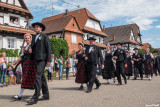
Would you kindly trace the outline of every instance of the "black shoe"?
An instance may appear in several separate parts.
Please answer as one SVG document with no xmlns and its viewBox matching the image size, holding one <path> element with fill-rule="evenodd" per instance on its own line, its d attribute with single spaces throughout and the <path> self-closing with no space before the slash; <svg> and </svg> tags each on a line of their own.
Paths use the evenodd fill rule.
<svg viewBox="0 0 160 107">
<path fill-rule="evenodd" d="M 16 96 L 13 96 L 12 99 L 17 100 L 21 100 L 21 96 L 20 98 L 17 94 Z"/>
<path fill-rule="evenodd" d="M 83 90 L 84 88 L 82 84 L 79 89 L 79 90 Z"/>
<path fill-rule="evenodd" d="M 124 83 L 127 84 L 127 80 L 124 80 Z"/>
<path fill-rule="evenodd" d="M 143 80 L 143 77 L 140 79 Z"/>
<path fill-rule="evenodd" d="M 119 82 L 118 85 L 122 85 L 123 84 Z"/>
<path fill-rule="evenodd" d="M 37 103 L 37 99 L 33 99 L 33 98 L 27 102 L 29 105 L 32 105 Z"/>
<path fill-rule="evenodd" d="M 100 84 L 98 85 L 97 85 L 95 89 L 100 89 L 98 88 L 102 85 Z"/>
<path fill-rule="evenodd" d="M 137 80 L 137 78 L 132 79 L 135 80 Z"/>
<path fill-rule="evenodd" d="M 87 90 L 86 93 L 90 93 L 91 91 L 92 90 Z"/>
<path fill-rule="evenodd" d="M 42 98 L 38 99 L 40 101 L 49 100 L 49 97 L 45 97 L 43 96 Z"/>
</svg>

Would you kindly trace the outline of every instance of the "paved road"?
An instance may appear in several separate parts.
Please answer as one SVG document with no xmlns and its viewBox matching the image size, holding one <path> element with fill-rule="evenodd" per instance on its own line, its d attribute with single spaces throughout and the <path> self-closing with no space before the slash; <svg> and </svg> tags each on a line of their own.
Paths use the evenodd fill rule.
<svg viewBox="0 0 160 107">
<path fill-rule="evenodd" d="M 51 82 L 48 83 L 49 87 L 50 95 L 50 99 L 49 101 L 45 101 L 39 102 L 35 105 L 32 106 L 35 107 L 158 107 L 158 104 L 160 104 L 160 76 L 153 78 L 151 82 L 146 79 L 142 80 L 129 80 L 127 85 L 118 86 L 111 81 L 111 85 L 106 85 L 104 80 L 101 78 L 99 78 L 102 84 L 102 85 L 99 90 L 97 90 L 93 89 L 92 93 L 85 93 L 86 89 L 86 88 L 82 91 L 77 90 L 79 86 L 79 85 L 74 82 L 74 77 L 70 80 L 64 80 L 58 81 L 60 80 L 55 80 Z M 19 107 L 30 106 L 25 104 L 28 104 L 26 103 L 33 94 L 35 92 L 32 90 L 25 90 L 23 98 L 21 101 L 13 101 L 11 98 L 12 96 L 17 94 L 19 92 L 20 86 L 21 85 L 16 85 L 18 86 L 12 86 L 1 88 L 0 89 L 0 107 Z M 150 106 L 154 104 L 156 106 Z M 94 87 L 95 89 L 95 84 Z"/>
</svg>

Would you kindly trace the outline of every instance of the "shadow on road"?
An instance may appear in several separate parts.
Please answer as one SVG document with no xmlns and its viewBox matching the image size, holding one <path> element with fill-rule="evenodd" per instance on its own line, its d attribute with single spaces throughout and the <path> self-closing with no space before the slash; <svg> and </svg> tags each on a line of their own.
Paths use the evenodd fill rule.
<svg viewBox="0 0 160 107">
<path fill-rule="evenodd" d="M 7 99 L 11 102 L 15 102 L 16 100 L 12 99 L 13 95 L 0 95 L 0 99 Z M 28 100 L 31 96 L 22 96 L 22 99 L 21 100 L 17 100 L 18 101 L 27 102 Z"/>
<path fill-rule="evenodd" d="M 74 91 L 78 91 L 78 88 L 80 87 L 66 87 L 68 88 L 64 87 L 54 87 L 56 88 L 51 88 L 51 90 L 63 90 Z"/>
</svg>

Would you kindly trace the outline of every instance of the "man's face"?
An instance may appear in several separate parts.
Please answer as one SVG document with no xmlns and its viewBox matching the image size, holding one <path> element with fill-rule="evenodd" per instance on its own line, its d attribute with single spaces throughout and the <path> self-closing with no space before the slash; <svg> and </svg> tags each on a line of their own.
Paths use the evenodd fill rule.
<svg viewBox="0 0 160 107">
<path fill-rule="evenodd" d="M 93 40 L 89 40 L 90 45 L 94 45 L 95 41 Z"/>
<path fill-rule="evenodd" d="M 135 53 L 138 53 L 138 51 L 139 50 L 135 49 Z"/>
<path fill-rule="evenodd" d="M 119 44 L 117 44 L 117 48 L 120 49 L 123 47 Z"/>
<path fill-rule="evenodd" d="M 37 33 L 38 33 L 42 32 L 42 27 L 38 26 L 40 25 L 35 25 L 35 27 L 34 28 Z"/>
</svg>

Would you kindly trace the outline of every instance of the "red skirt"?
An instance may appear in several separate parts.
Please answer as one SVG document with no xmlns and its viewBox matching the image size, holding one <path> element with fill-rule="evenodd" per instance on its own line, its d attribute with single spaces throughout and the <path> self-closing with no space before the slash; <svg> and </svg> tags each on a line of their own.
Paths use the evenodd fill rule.
<svg viewBox="0 0 160 107">
<path fill-rule="evenodd" d="M 27 59 L 23 62 L 22 67 L 22 81 L 21 88 L 30 89 L 34 89 L 35 80 L 36 70 L 36 66 L 35 61 L 28 59 Z"/>
<path fill-rule="evenodd" d="M 77 64 L 77 69 L 76 78 L 75 82 L 78 83 L 86 83 L 87 82 L 87 78 L 86 73 L 85 65 L 84 61 L 81 61 L 81 62 Z"/>
</svg>

